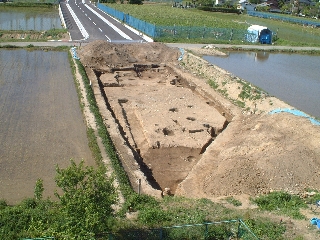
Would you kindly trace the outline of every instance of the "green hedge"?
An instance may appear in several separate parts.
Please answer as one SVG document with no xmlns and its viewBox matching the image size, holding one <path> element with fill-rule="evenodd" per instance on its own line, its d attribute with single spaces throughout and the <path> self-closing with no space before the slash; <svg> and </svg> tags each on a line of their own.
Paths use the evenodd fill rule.
<svg viewBox="0 0 320 240">
<path fill-rule="evenodd" d="M 232 8 L 215 7 L 205 6 L 201 6 L 196 8 L 203 11 L 219 12 L 228 13 L 240 13 L 238 9 Z"/>
</svg>

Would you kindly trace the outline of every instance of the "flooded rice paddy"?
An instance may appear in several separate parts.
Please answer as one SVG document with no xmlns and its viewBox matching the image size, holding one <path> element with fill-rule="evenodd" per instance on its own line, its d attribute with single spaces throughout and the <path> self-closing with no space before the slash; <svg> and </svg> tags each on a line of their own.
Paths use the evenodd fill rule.
<svg viewBox="0 0 320 240">
<path fill-rule="evenodd" d="M 52 196 L 55 188 L 55 166 L 64 167 L 68 166 L 71 158 L 78 162 L 83 158 L 90 166 L 93 162 L 86 135 L 86 129 L 79 103 L 78 98 L 66 52 L 51 51 L 1 50 L 0 49 L 0 199 L 5 199 L 10 203 L 16 203 L 27 197 L 33 197 L 35 183 L 38 178 L 44 179 L 45 196 Z"/>
<path fill-rule="evenodd" d="M 320 64 L 320 56 L 296 54 L 271 53 L 265 52 L 229 52 L 227 57 L 208 56 L 204 56 L 204 59 L 228 71 L 241 78 L 246 80 L 268 92 L 270 94 L 286 102 L 295 108 L 313 116 L 320 118 L 320 107 L 319 103 L 320 89 L 320 80 L 319 76 L 320 72 L 319 68 Z"/>
<path fill-rule="evenodd" d="M 52 29 L 60 29 L 62 28 L 60 19 L 59 14 L 57 9 L 49 9 L 41 8 L 43 9 L 33 8 L 9 8 L 0 8 L 0 30 L 25 30 L 44 31 Z"/>
</svg>

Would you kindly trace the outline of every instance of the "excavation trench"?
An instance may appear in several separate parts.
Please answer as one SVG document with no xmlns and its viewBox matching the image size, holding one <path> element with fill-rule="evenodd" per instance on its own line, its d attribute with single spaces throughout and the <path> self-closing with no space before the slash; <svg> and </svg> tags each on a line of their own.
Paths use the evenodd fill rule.
<svg viewBox="0 0 320 240">
<path fill-rule="evenodd" d="M 183 181 L 202 155 L 219 134 L 227 127 L 231 117 L 226 116 L 222 109 L 217 107 L 212 99 L 199 93 L 197 88 L 185 79 L 177 75 L 174 70 L 165 64 L 133 64 L 131 66 L 111 68 L 107 71 L 97 69 L 93 70 L 99 85 L 100 91 L 107 107 L 119 128 L 119 132 L 132 153 L 134 159 L 152 187 L 163 191 L 170 189 L 170 194 L 174 194 L 178 184 Z M 136 179 L 131 178 L 131 182 L 134 186 Z"/>
<path fill-rule="evenodd" d="M 114 44 L 100 41 L 88 44 L 80 52 L 81 63 L 85 66 L 88 75 L 92 82 L 99 107 L 113 142 L 116 146 L 119 157 L 134 189 L 146 193 L 152 192 L 161 193 L 157 189 L 174 194 L 179 183 L 185 179 L 193 168 L 205 154 L 215 140 L 232 119 L 232 115 L 215 95 L 211 97 L 211 91 L 206 84 L 200 83 L 196 77 L 185 71 L 176 63 L 181 53 L 178 49 L 171 49 L 160 43 L 144 44 Z M 141 177 L 141 188 L 138 188 L 137 183 Z"/>
</svg>

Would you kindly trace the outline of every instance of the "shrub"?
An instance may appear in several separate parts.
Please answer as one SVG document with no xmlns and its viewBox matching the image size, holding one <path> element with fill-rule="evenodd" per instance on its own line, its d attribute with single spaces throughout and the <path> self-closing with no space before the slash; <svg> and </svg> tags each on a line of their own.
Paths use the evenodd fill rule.
<svg viewBox="0 0 320 240">
<path fill-rule="evenodd" d="M 0 210 L 1 210 L 7 207 L 8 206 L 6 201 L 2 199 L 0 199 Z"/>
</svg>

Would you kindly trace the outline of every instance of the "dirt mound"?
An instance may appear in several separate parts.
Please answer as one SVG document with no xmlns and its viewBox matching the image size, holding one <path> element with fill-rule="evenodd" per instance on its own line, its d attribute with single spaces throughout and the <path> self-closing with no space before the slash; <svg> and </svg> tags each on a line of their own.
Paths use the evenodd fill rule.
<svg viewBox="0 0 320 240">
<path fill-rule="evenodd" d="M 171 188 L 176 194 L 197 197 L 215 198 L 219 196 L 247 194 L 254 195 L 275 190 L 284 190 L 296 193 L 302 192 L 307 188 L 320 190 L 318 184 L 320 180 L 320 127 L 312 125 L 307 119 L 284 113 L 271 115 L 266 112 L 279 107 L 288 107 L 288 105 L 276 99 L 266 96 L 261 100 L 247 104 L 256 108 L 251 114 L 236 107 L 212 89 L 206 81 L 182 69 L 177 60 L 181 53 L 176 49 L 172 49 L 160 43 L 114 44 L 101 41 L 96 41 L 82 48 L 79 54 L 91 81 L 99 83 L 99 90 L 103 97 L 105 109 L 99 110 L 111 112 L 114 119 L 110 122 L 110 118 L 106 116 L 106 124 L 117 124 L 118 131 L 110 130 L 119 151 L 125 144 L 132 152 L 132 169 L 128 163 L 124 164 L 129 175 L 135 165 L 140 165 L 145 174 L 151 174 L 151 180 L 155 181 L 160 189 Z M 203 60 L 185 56 L 184 67 L 193 61 L 194 66 L 201 66 L 201 72 L 214 76 L 219 82 L 230 78 L 229 91 L 236 92 L 240 88 L 227 72 L 208 64 L 203 64 Z M 137 178 L 131 177 L 132 182 Z M 198 70 L 193 68 L 193 72 Z"/>
<path fill-rule="evenodd" d="M 180 54 L 179 50 L 173 50 L 163 44 L 159 43 L 146 43 L 124 44 L 115 44 L 109 43 L 105 41 L 95 41 L 88 44 L 80 50 L 81 62 L 85 65 L 92 67 L 90 68 L 98 69 L 111 70 L 111 68 L 128 66 L 132 66 L 133 64 L 152 63 L 167 63 L 172 62 L 177 60 Z"/>
<path fill-rule="evenodd" d="M 307 189 L 319 189 L 320 173 L 320 127 L 311 124 L 309 120 L 291 115 L 287 113 L 275 114 L 253 115 L 245 117 L 240 121 L 233 121 L 228 127 L 210 147 L 204 155 L 201 160 L 182 184 L 180 183 L 179 194 L 210 197 L 246 194 L 253 195 L 261 194 L 277 190 L 283 190 L 297 194 L 302 193 Z"/>
</svg>

